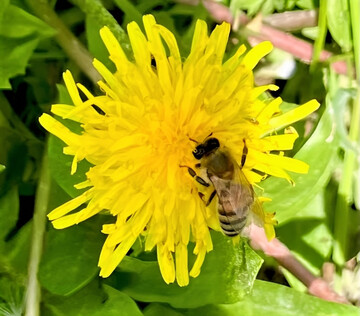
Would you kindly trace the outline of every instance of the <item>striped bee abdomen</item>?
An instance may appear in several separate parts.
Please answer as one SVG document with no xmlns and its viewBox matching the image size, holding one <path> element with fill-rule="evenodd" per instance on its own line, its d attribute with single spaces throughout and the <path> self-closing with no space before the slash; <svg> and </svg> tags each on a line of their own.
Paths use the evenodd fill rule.
<svg viewBox="0 0 360 316">
<path fill-rule="evenodd" d="M 219 199 L 218 210 L 219 216 L 220 226 L 224 233 L 229 236 L 234 236 L 238 235 L 242 231 L 246 224 L 249 207 L 245 205 L 243 209 L 239 209 L 239 204 L 237 210 L 234 209 L 234 204 L 231 196 L 227 190 L 222 190 L 218 193 Z"/>
<path fill-rule="evenodd" d="M 225 235 L 232 237 L 237 235 L 241 233 L 246 224 L 247 217 L 246 215 L 241 217 L 240 217 L 234 211 L 226 213 L 223 211 L 223 207 L 219 202 L 218 209 L 220 225 L 220 226 Z"/>
</svg>

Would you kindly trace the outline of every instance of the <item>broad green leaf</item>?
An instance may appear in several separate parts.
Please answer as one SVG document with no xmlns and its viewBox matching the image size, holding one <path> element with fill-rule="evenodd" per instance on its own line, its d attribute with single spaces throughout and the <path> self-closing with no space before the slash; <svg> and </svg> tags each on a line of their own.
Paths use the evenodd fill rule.
<svg viewBox="0 0 360 316">
<path fill-rule="evenodd" d="M 95 280 L 85 287 L 76 293 L 68 297 L 65 297 L 50 295 L 45 296 L 45 300 L 44 315 L 53 316 L 119 316 L 141 316 L 142 314 L 134 301 L 127 295 L 110 287 L 105 285 L 101 287 L 99 282 Z"/>
<path fill-rule="evenodd" d="M 234 246 L 232 240 L 217 232 L 212 232 L 212 238 L 214 245 L 214 250 L 207 254 L 200 275 L 194 279 L 190 279 L 190 284 L 184 287 L 180 287 L 176 284 L 171 284 L 167 285 L 163 280 L 159 271 L 158 263 L 153 261 L 142 261 L 138 259 L 130 257 L 125 257 L 111 277 L 105 281 L 110 285 L 117 288 L 137 300 L 147 302 L 165 302 L 179 308 L 192 308 L 212 303 L 232 303 L 237 301 L 243 296 L 250 291 L 255 278 L 263 260 L 243 241 Z M 190 257 L 190 267 L 194 260 L 193 256 Z"/>
<path fill-rule="evenodd" d="M 351 51 L 352 45 L 350 25 L 350 16 L 348 4 L 348 0 L 328 0 L 326 10 L 327 8 L 327 21 L 329 30 L 331 34 L 334 39 L 341 47 L 343 51 L 347 52 Z"/>
<path fill-rule="evenodd" d="M 41 39 L 52 36 L 54 32 L 47 24 L 23 10 L 13 5 L 9 4 L 8 6 L 2 7 L 3 11 L 1 15 L 0 24 L 0 89 L 9 89 L 10 87 L 9 79 L 17 75 L 25 73 L 25 69 L 32 54 Z"/>
<path fill-rule="evenodd" d="M 78 225 L 62 230 L 56 230 L 51 228 L 47 234 L 45 242 L 46 244 L 39 271 L 39 278 L 42 286 L 52 293 L 62 295 L 69 295 L 83 287 L 93 279 L 98 273 L 97 263 L 101 248 L 104 241 L 105 237 L 101 232 L 101 226 L 104 222 L 104 217 L 99 216 Z"/>
<path fill-rule="evenodd" d="M 337 135 L 332 135 L 333 121 L 333 116 L 328 107 L 322 116 L 312 136 L 296 155 L 295 158 L 305 162 L 310 166 L 308 174 L 293 174 L 291 175 L 296 184 L 292 186 L 283 179 L 271 177 L 264 181 L 261 185 L 264 189 L 264 195 L 269 197 L 273 200 L 264 204 L 265 208 L 270 211 L 276 211 L 276 217 L 280 224 L 301 213 L 303 209 L 315 196 L 319 192 L 325 187 L 334 169 L 337 159 L 337 152 L 339 143 Z"/>
<path fill-rule="evenodd" d="M 18 219 L 19 207 L 19 199 L 17 187 L 14 186 L 4 195 L 0 197 L 0 240 L 3 240 L 7 235 L 15 226 Z"/>
<path fill-rule="evenodd" d="M 181 311 L 183 315 L 188 316 L 206 315 L 207 316 L 227 316 L 250 315 L 283 316 L 305 315 L 318 316 L 359 316 L 359 309 L 355 306 L 333 303 L 299 292 L 288 287 L 273 283 L 256 280 L 251 295 L 246 296 L 240 301 L 234 304 L 210 305 L 195 309 L 189 310 Z"/>
</svg>

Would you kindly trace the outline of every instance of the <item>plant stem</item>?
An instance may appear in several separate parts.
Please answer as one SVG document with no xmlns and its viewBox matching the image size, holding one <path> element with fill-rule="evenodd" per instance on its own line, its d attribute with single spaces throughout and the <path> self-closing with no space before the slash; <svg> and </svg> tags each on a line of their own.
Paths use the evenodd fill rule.
<svg viewBox="0 0 360 316">
<path fill-rule="evenodd" d="M 100 76 L 97 72 L 92 65 L 93 58 L 87 50 L 83 45 L 71 32 L 50 6 L 47 0 L 26 0 L 27 4 L 38 17 L 47 23 L 47 24 L 55 29 L 57 33 L 55 37 L 59 44 L 65 52 L 79 67 L 88 77 L 92 82 L 97 83 L 98 80 L 100 80 Z"/>
<path fill-rule="evenodd" d="M 266 237 L 264 229 L 252 223 L 247 229 L 249 229 L 250 246 L 254 249 L 263 251 L 266 255 L 275 259 L 279 264 L 290 272 L 307 287 L 310 294 L 326 300 L 341 303 L 348 303 L 347 299 L 334 292 L 324 280 L 314 275 L 300 262 L 295 258 L 287 247 L 276 238 L 275 238 L 270 241 Z"/>
<path fill-rule="evenodd" d="M 85 13 L 87 17 L 93 19 L 97 23 L 102 26 L 108 26 L 111 31 L 117 39 L 126 54 L 130 56 L 132 51 L 130 45 L 128 37 L 125 31 L 121 27 L 116 20 L 108 11 L 99 0 L 71 0 L 71 2 L 75 4 L 81 10 Z"/>
<path fill-rule="evenodd" d="M 297 10 L 295 11 L 287 11 L 280 13 L 276 13 L 266 16 L 264 16 L 263 21 L 270 26 L 287 32 L 296 31 L 309 27 L 313 27 L 317 26 L 318 14 L 317 10 Z"/>
<path fill-rule="evenodd" d="M 327 18 L 326 14 L 327 10 L 326 4 L 326 0 L 321 0 L 319 9 L 318 26 L 319 31 L 314 43 L 314 47 L 310 70 L 314 70 L 314 69 L 320 60 L 320 54 L 324 47 L 327 30 Z"/>
<path fill-rule="evenodd" d="M 25 316 L 36 316 L 40 315 L 40 310 L 41 292 L 39 283 L 37 278 L 38 270 L 43 248 L 43 240 L 45 232 L 46 222 L 46 216 L 49 197 L 50 185 L 50 177 L 48 168 L 47 145 L 44 151 L 42 166 L 39 180 L 36 195 L 32 229 L 32 238 L 28 271 L 28 277 L 26 298 L 25 305 Z"/>
<path fill-rule="evenodd" d="M 347 259 L 348 249 L 348 239 L 349 235 L 348 231 L 349 223 L 349 204 L 353 200 L 352 192 L 354 183 L 353 180 L 353 176 L 359 159 L 354 151 L 348 148 L 345 148 L 345 152 L 343 168 L 343 175 L 339 185 L 338 194 L 338 198 L 336 206 L 334 224 L 334 241 L 333 259 L 336 264 L 342 266 Z M 350 5 L 351 21 L 353 36 L 354 54 L 356 74 L 357 90 L 357 95 L 353 105 L 349 134 L 349 138 L 354 144 L 358 144 L 359 140 L 360 110 L 360 94 L 359 90 L 360 86 L 360 45 L 359 41 L 360 31 L 359 32 L 360 24 L 360 5 L 358 1 L 350 1 Z"/>
</svg>

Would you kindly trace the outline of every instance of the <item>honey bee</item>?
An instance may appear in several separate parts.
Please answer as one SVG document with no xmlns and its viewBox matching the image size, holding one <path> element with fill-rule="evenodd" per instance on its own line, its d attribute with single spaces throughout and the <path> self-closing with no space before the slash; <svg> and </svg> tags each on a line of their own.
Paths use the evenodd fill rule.
<svg viewBox="0 0 360 316">
<path fill-rule="evenodd" d="M 196 146 L 192 155 L 201 162 L 195 166 L 198 168 L 205 168 L 207 176 L 215 189 L 210 196 L 206 204 L 208 206 L 216 195 L 218 196 L 218 215 L 222 231 L 228 236 L 233 237 L 239 235 L 246 225 L 249 212 L 254 204 L 255 198 L 254 191 L 251 185 L 243 173 L 242 168 L 245 163 L 248 150 L 244 139 L 244 147 L 240 167 L 236 161 L 225 148 L 220 148 L 220 143 L 218 139 L 213 137 L 208 137 L 204 142 Z M 187 167 L 189 173 L 196 181 L 205 186 L 211 186 L 208 182 L 197 175 L 193 168 Z M 203 194 L 199 193 L 200 197 L 203 198 Z"/>
</svg>

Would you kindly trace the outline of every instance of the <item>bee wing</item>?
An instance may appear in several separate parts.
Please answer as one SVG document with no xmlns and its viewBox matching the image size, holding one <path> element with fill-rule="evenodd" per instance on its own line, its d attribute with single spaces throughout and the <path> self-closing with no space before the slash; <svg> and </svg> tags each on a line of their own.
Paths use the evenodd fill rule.
<svg viewBox="0 0 360 316">
<path fill-rule="evenodd" d="M 240 233 L 246 224 L 246 220 L 250 209 L 254 202 L 254 192 L 250 184 L 238 165 L 234 163 L 235 170 L 232 179 L 223 179 L 213 175 L 209 177 L 214 186 L 219 199 L 219 217 L 221 226 L 224 232 L 228 235 L 236 235 Z"/>
</svg>

